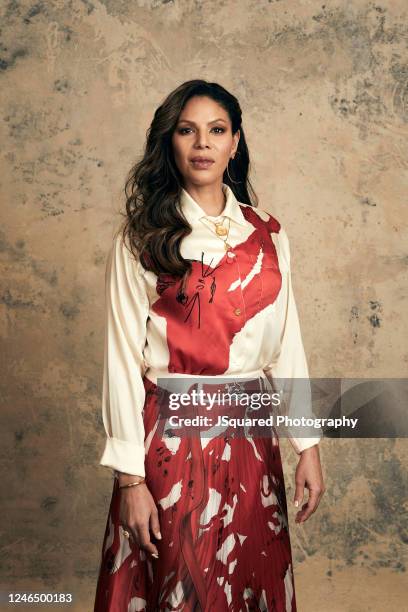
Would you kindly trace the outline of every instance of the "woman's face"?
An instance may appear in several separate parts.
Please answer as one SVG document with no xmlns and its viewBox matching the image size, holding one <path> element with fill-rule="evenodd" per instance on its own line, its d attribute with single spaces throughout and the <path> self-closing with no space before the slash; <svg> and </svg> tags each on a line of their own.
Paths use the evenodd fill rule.
<svg viewBox="0 0 408 612">
<path fill-rule="evenodd" d="M 184 186 L 192 185 L 207 185 L 222 182 L 223 175 L 229 161 L 235 154 L 238 144 L 240 134 L 239 130 L 233 136 L 230 118 L 226 110 L 211 98 L 202 96 L 194 96 L 188 100 L 179 117 L 172 139 L 175 162 L 184 180 Z"/>
</svg>

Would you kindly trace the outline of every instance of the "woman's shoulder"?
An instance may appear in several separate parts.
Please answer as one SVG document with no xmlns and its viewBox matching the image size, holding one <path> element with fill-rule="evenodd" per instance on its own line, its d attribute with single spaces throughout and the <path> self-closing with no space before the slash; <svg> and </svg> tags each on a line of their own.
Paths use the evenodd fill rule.
<svg viewBox="0 0 408 612">
<path fill-rule="evenodd" d="M 139 275 L 143 275 L 144 269 L 141 264 L 138 254 L 134 247 L 131 247 L 129 232 L 123 232 L 123 227 L 117 228 L 112 237 L 109 256 L 115 260 L 117 266 L 126 271 L 138 274 Z"/>
<path fill-rule="evenodd" d="M 246 209 L 250 209 L 263 221 L 267 224 L 268 230 L 272 233 L 279 233 L 283 229 L 281 224 L 278 218 L 264 208 L 260 207 L 255 207 L 249 204 L 240 203 L 240 207 L 245 207 Z"/>
<path fill-rule="evenodd" d="M 288 236 L 286 230 L 278 218 L 262 207 L 254 207 L 248 204 L 239 203 L 241 206 L 248 208 L 254 211 L 261 220 L 264 221 L 270 234 L 273 238 L 274 243 L 282 259 L 289 268 L 290 264 L 290 249 Z"/>
<path fill-rule="evenodd" d="M 131 239 L 129 231 L 124 231 L 123 225 L 118 227 L 117 227 L 112 236 L 111 249 L 115 251 L 119 255 L 123 257 L 127 257 L 131 260 L 138 261 L 138 253 L 133 243 L 131 245 Z"/>
<path fill-rule="evenodd" d="M 111 239 L 110 250 L 114 257 L 124 262 L 129 258 L 129 239 L 127 234 L 123 235 L 123 229 L 119 226 L 114 232 Z"/>
</svg>

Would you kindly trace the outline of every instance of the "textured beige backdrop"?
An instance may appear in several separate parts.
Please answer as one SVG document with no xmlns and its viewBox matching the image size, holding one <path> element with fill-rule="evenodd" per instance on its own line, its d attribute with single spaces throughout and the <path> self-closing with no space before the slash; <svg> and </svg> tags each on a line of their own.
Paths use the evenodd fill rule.
<svg viewBox="0 0 408 612">
<path fill-rule="evenodd" d="M 2 1 L 0 10 L 1 172 L 1 280 L 2 392 L 6 422 L 1 429 L 2 517 L 0 531 L 1 589 L 59 590 L 75 592 L 78 612 L 91 612 L 111 487 L 110 471 L 97 465 L 104 443 L 100 406 L 103 348 L 103 284 L 105 257 L 118 221 L 125 175 L 140 151 L 154 110 L 169 91 L 190 77 L 217 80 L 240 98 L 251 155 L 253 178 L 261 205 L 279 218 L 291 238 L 294 287 L 312 376 L 393 377 L 407 376 L 407 213 L 408 107 L 407 6 L 405 0 L 369 1 L 260 0 L 244 1 L 79 0 L 36 2 Z M 283 440 L 299 612 L 400 611 L 406 606 L 407 480 L 407 445 L 405 440 L 324 441 L 320 447 L 328 489 L 317 513 L 302 528 L 293 522 L 293 476 L 296 455 Z"/>
</svg>

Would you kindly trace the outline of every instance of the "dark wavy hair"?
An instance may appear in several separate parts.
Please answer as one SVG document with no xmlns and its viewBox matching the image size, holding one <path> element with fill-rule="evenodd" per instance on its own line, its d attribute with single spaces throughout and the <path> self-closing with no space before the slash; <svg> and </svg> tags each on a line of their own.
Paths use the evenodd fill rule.
<svg viewBox="0 0 408 612">
<path fill-rule="evenodd" d="M 187 277 L 191 271 L 191 262 L 183 258 L 180 252 L 180 244 L 183 238 L 191 233 L 192 229 L 177 205 L 183 185 L 183 178 L 175 163 L 172 144 L 172 136 L 177 124 L 179 116 L 188 100 L 194 96 L 203 96 L 211 98 L 223 107 L 229 115 L 233 135 L 240 129 L 240 137 L 235 158 L 230 160 L 229 171 L 232 181 L 225 170 L 222 182 L 229 185 L 238 201 L 257 207 L 258 199 L 248 178 L 250 163 L 248 150 L 242 125 L 242 112 L 237 98 L 217 83 L 197 79 L 185 82 L 172 91 L 155 112 L 151 125 L 147 131 L 145 149 L 141 160 L 136 163 L 130 171 L 125 185 L 126 213 L 122 213 L 125 218 L 122 230 L 124 240 L 128 238 L 130 249 L 135 257 L 139 258 L 143 267 L 157 274 L 166 273 L 179 277 Z"/>
</svg>

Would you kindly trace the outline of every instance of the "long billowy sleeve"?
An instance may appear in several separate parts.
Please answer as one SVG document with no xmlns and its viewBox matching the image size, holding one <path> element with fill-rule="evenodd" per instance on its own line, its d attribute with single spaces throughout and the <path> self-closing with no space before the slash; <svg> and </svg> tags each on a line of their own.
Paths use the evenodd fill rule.
<svg viewBox="0 0 408 612">
<path fill-rule="evenodd" d="M 303 344 L 297 308 L 293 291 L 291 274 L 289 241 L 285 230 L 281 228 L 278 235 L 279 253 L 279 258 L 282 275 L 282 281 L 277 318 L 280 334 L 280 346 L 276 352 L 272 362 L 264 370 L 265 374 L 275 391 L 280 391 L 284 402 L 280 412 L 290 417 L 313 417 L 312 408 L 312 398 L 308 367 Z M 318 444 L 322 436 L 321 428 L 286 428 L 287 436 L 297 454 L 310 447 Z"/>
<path fill-rule="evenodd" d="M 103 422 L 107 438 L 100 464 L 118 471 L 134 475 L 145 476 L 145 450 L 144 441 L 145 433 L 142 413 L 145 399 L 145 390 L 143 382 L 145 368 L 143 353 L 146 340 L 146 325 L 149 312 L 149 303 L 140 269 L 140 262 L 133 257 L 124 243 L 121 234 L 117 234 L 107 258 L 105 280 L 105 333 L 102 408 Z"/>
</svg>

